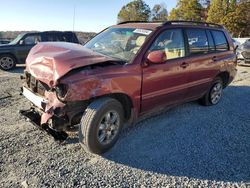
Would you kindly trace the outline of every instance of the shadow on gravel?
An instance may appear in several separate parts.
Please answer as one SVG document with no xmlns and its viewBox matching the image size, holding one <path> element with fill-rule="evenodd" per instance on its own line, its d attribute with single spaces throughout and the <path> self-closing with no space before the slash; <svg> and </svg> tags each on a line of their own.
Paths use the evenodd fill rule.
<svg viewBox="0 0 250 188">
<path fill-rule="evenodd" d="M 125 131 L 121 138 L 112 150 L 105 154 L 104 157 L 115 162 L 139 169 L 174 176 L 184 176 L 206 180 L 226 181 L 235 182 L 250 182 L 250 87 L 244 86 L 230 86 L 225 90 L 223 99 L 217 106 L 209 107 L 203 107 L 194 102 L 183 105 L 138 123 L 132 130 Z"/>
<path fill-rule="evenodd" d="M 23 65 L 18 65 L 17 67 L 12 70 L 8 71 L 8 72 L 12 73 L 23 74 L 24 72 L 25 66 Z"/>
</svg>

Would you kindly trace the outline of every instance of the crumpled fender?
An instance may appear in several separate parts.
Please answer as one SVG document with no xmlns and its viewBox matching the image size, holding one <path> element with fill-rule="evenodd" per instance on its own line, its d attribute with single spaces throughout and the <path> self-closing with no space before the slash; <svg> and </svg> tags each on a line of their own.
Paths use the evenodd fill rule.
<svg viewBox="0 0 250 188">
<path fill-rule="evenodd" d="M 63 101 L 79 101 L 90 100 L 90 99 L 106 95 L 115 94 L 122 94 L 128 96 L 131 100 L 133 105 L 136 109 L 140 109 L 141 84 L 141 69 L 140 65 L 117 65 L 113 66 L 88 70 L 84 70 L 63 78 L 59 82 L 68 86 L 68 90 L 66 95 Z M 126 66 L 124 69 L 120 66 Z"/>
</svg>

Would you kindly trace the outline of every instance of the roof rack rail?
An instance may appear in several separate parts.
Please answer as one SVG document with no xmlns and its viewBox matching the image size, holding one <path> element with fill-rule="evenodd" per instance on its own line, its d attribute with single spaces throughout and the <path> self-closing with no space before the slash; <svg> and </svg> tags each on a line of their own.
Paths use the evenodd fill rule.
<svg viewBox="0 0 250 188">
<path fill-rule="evenodd" d="M 184 23 L 188 24 L 199 25 L 210 27 L 224 28 L 223 27 L 223 26 L 218 24 L 207 22 L 191 21 L 177 20 L 173 20 L 171 21 L 167 21 L 163 23 L 163 25 L 167 25 L 180 24 L 186 24 Z"/>
<path fill-rule="evenodd" d="M 126 21 L 118 23 L 118 25 L 129 23 L 164 23 L 164 21 Z"/>
</svg>

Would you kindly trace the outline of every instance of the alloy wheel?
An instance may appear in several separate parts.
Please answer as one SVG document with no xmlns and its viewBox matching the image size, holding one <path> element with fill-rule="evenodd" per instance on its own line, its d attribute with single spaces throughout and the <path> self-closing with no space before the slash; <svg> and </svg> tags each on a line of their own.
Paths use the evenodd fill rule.
<svg viewBox="0 0 250 188">
<path fill-rule="evenodd" d="M 13 68 L 14 64 L 15 64 L 13 58 L 6 56 L 5 56 L 1 58 L 0 61 L 0 66 L 3 68 L 1 69 L 8 70 L 10 69 Z"/>
<path fill-rule="evenodd" d="M 99 143 L 103 145 L 106 145 L 112 142 L 116 136 L 118 132 L 120 125 L 120 119 L 119 114 L 115 111 L 110 111 L 106 113 L 101 120 L 99 125 L 98 128 L 98 132 L 97 134 Z"/>
<path fill-rule="evenodd" d="M 223 87 L 221 83 L 216 83 L 213 87 L 211 91 L 210 97 L 212 105 L 213 104 L 217 104 L 220 100 L 222 95 Z"/>
</svg>

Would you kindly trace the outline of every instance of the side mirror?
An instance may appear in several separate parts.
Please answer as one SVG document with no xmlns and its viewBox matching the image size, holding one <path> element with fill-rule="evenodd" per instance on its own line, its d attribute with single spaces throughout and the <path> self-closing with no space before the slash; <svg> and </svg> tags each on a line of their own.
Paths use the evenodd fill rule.
<svg viewBox="0 0 250 188">
<path fill-rule="evenodd" d="M 24 45 L 24 40 L 20 40 L 19 43 L 19 45 Z"/>
<path fill-rule="evenodd" d="M 158 64 L 160 63 L 164 63 L 167 59 L 166 53 L 164 51 L 158 50 L 157 51 L 153 51 L 148 54 L 147 59 L 150 63 Z"/>
</svg>

